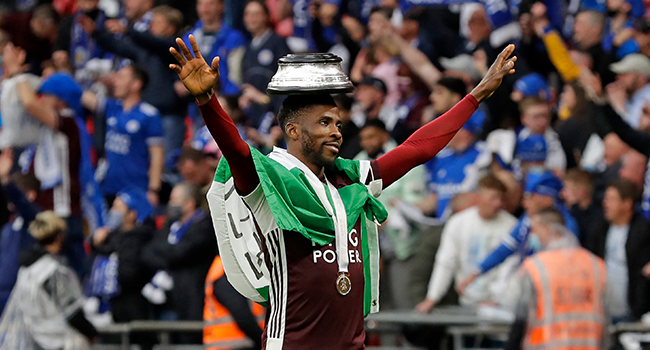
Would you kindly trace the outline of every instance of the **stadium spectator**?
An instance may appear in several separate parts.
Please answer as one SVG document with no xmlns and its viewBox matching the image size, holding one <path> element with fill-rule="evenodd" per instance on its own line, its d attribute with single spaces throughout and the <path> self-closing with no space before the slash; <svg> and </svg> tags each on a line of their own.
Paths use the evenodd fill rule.
<svg viewBox="0 0 650 350">
<path fill-rule="evenodd" d="M 426 214 L 435 213 L 436 217 L 444 220 L 448 219 L 447 203 L 458 193 L 474 191 L 478 182 L 480 171 L 488 166 L 491 160 L 483 142 L 478 142 L 478 137 L 482 132 L 485 119 L 485 113 L 478 109 L 458 132 L 443 151 L 439 153 L 431 160 L 425 164 L 428 172 L 429 196 L 417 205 Z M 437 113 L 443 113 L 463 96 L 465 87 L 464 83 L 460 79 L 450 78 L 442 78 L 432 94 L 433 107 Z"/>
<path fill-rule="evenodd" d="M 219 159 L 213 154 L 207 153 L 202 150 L 198 150 L 191 146 L 185 146 L 183 149 L 181 154 L 178 159 L 178 167 L 179 171 L 182 176 L 184 181 L 195 186 L 199 187 L 203 195 L 207 194 L 208 190 L 212 183 Z M 209 212 L 207 201 L 204 197 L 199 206 L 206 212 Z"/>
<path fill-rule="evenodd" d="M 521 216 L 520 220 L 510 234 L 502 241 L 501 245 L 495 249 L 477 266 L 476 271 L 457 284 L 457 290 L 462 291 L 478 277 L 504 262 L 511 254 L 518 253 L 521 261 L 530 255 L 540 250 L 539 246 L 529 239 L 531 228 L 531 216 L 540 211 L 547 208 L 556 208 L 562 215 L 567 228 L 577 237 L 579 237 L 578 225 L 575 220 L 559 201 L 559 194 L 562 188 L 562 183 L 556 176 L 549 172 L 529 173 L 526 178 L 524 201 L 525 214 Z"/>
<path fill-rule="evenodd" d="M 115 84 L 115 99 L 111 98 L 99 100 L 96 96 L 89 92 L 83 93 L 82 102 L 86 108 L 104 115 L 107 125 L 105 151 L 106 155 L 105 164 L 98 171 L 96 178 L 101 179 L 100 187 L 103 195 L 107 198 L 107 202 L 111 203 L 117 193 L 130 185 L 134 185 L 147 193 L 148 198 L 152 205 L 158 205 L 158 193 L 161 187 L 161 181 L 164 158 L 162 145 L 163 133 L 159 112 L 155 107 L 141 100 L 141 94 L 149 82 L 149 78 L 146 72 L 140 67 L 131 65 L 121 69 L 116 75 Z"/>
<path fill-rule="evenodd" d="M 370 76 L 366 76 L 359 83 L 355 93 L 355 103 L 352 107 L 351 116 L 352 120 L 358 127 L 362 127 L 368 120 L 377 119 L 381 120 L 386 125 L 386 129 L 391 132 L 397 121 L 397 115 L 395 109 L 385 102 L 388 90 L 386 85 L 382 79 L 377 78 Z"/>
<path fill-rule="evenodd" d="M 611 64 L 611 70 L 617 74 L 615 85 L 607 88 L 607 90 L 612 106 L 617 113 L 622 116 L 624 120 L 634 128 L 638 128 L 640 119 L 645 105 L 650 99 L 650 58 L 640 54 L 631 54 L 622 59 L 621 61 Z"/>
<path fill-rule="evenodd" d="M 491 152 L 495 153 L 503 166 L 512 168 L 519 177 L 524 178 L 530 170 L 548 169 L 557 174 L 565 173 L 567 160 L 557 133 L 550 127 L 551 119 L 549 103 L 545 100 L 535 97 L 531 97 L 522 100 L 519 104 L 522 127 L 516 131 L 504 130 L 493 131 L 488 137 L 487 142 Z"/>
<path fill-rule="evenodd" d="M 90 161 L 84 157 L 86 151 L 82 147 L 82 131 L 76 119 L 77 114 L 81 107 L 81 88 L 69 75 L 60 73 L 51 76 L 40 85 L 38 92 L 39 98 L 26 81 L 18 83 L 17 88 L 21 103 L 34 119 L 42 123 L 47 128 L 33 155 L 33 165 L 34 173 L 41 183 L 41 189 L 36 199 L 36 203 L 45 210 L 50 210 L 68 221 L 63 247 L 63 252 L 72 267 L 80 277 L 84 275 L 83 221 L 81 200 L 82 190 L 86 190 L 87 179 L 83 179 L 84 162 Z"/>
<path fill-rule="evenodd" d="M 525 349 L 538 346 L 543 347 L 552 347 L 556 344 L 570 343 L 577 347 L 609 348 L 608 323 L 606 306 L 609 301 L 607 288 L 609 271 L 605 271 L 603 261 L 579 246 L 575 238 L 564 225 L 563 215 L 556 210 L 549 208 L 532 215 L 532 224 L 535 240 L 540 242 L 543 251 L 525 260 L 521 269 L 520 296 L 515 311 L 516 318 L 511 330 L 506 349 Z M 551 296 L 564 295 L 569 292 L 572 297 L 560 298 Z M 560 332 L 550 331 L 561 328 Z"/>
<path fill-rule="evenodd" d="M 34 344 L 43 349 L 89 349 L 89 340 L 93 342 L 97 335 L 97 329 L 85 318 L 82 306 L 82 290 L 78 279 L 73 271 L 56 257 L 61 253 L 66 229 L 66 222 L 50 210 L 38 214 L 35 219 L 29 226 L 29 233 L 39 242 L 38 246 L 21 256 L 21 264 L 22 268 L 19 272 L 17 282 L 5 310 L 0 327 L 3 336 L 0 340 L 0 349 L 20 349 L 26 344 Z"/>
<path fill-rule="evenodd" d="M 34 11 L 6 13 L 0 14 L 0 27 L 9 37 L 9 41 L 26 51 L 26 62 L 29 66 L 29 71 L 36 74 L 41 73 L 41 64 L 52 57 L 53 48 L 57 38 L 56 32 L 59 21 L 59 15 L 51 5 L 44 4 L 36 7 Z"/>
<path fill-rule="evenodd" d="M 211 219 L 200 207 L 204 197 L 197 186 L 186 183 L 180 183 L 173 188 L 167 209 L 167 220 L 164 229 L 156 233 L 152 241 L 143 249 L 142 254 L 143 263 L 152 271 L 167 271 L 173 282 L 173 286 L 167 297 L 168 302 L 164 307 L 168 320 L 202 320 L 204 307 L 204 285 L 206 276 L 217 252 L 216 240 Z"/>
<path fill-rule="evenodd" d="M 122 323 L 150 318 L 150 307 L 148 302 L 141 292 L 144 286 L 151 280 L 153 273 L 147 270 L 142 258 L 141 251 L 152 238 L 155 231 L 154 223 L 150 219 L 153 209 L 149 203 L 145 191 L 134 186 L 130 186 L 118 192 L 109 214 L 108 227 L 98 229 L 92 236 L 92 247 L 96 256 L 94 260 L 89 281 L 90 295 L 108 298 L 113 322 Z M 149 350 L 156 341 L 152 337 L 137 334 L 132 336 L 132 341 Z"/>
<path fill-rule="evenodd" d="M 165 114 L 158 115 L 165 135 L 162 141 L 166 154 L 181 148 L 185 134 L 184 116 L 186 109 L 186 102 L 179 96 L 174 87 L 175 78 L 173 74 L 170 74 L 168 66 L 172 58 L 168 51 L 169 47 L 175 46 L 174 36 L 182 26 L 183 16 L 178 10 L 165 6 L 160 6 L 152 10 L 152 16 L 148 31 L 139 32 L 132 26 L 120 39 L 116 35 L 120 34 L 116 29 L 107 25 L 106 29 L 98 28 L 88 19 L 82 19 L 82 25 L 100 47 L 107 51 L 130 59 L 147 73 L 148 83 L 143 85 L 140 90 L 140 98 Z M 97 108 L 91 104 L 85 107 L 93 111 Z M 114 84 L 117 84 L 118 78 L 114 78 Z M 100 121 L 108 120 L 100 118 Z"/>
<path fill-rule="evenodd" d="M 417 311 L 424 313 L 429 312 L 443 297 L 454 280 L 458 283 L 469 274 L 473 272 L 474 267 L 485 258 L 490 251 L 497 247 L 517 223 L 516 218 L 502 209 L 503 198 L 507 191 L 506 186 L 494 175 L 490 174 L 482 178 L 478 184 L 478 205 L 451 216 L 443 229 L 441 242 L 430 281 L 426 299 L 417 305 Z M 461 305 L 468 305 L 475 306 L 482 302 L 496 301 L 495 293 L 499 293 L 494 288 L 500 273 L 493 270 L 489 275 L 484 275 L 473 284 L 471 288 L 467 288 L 460 299 Z"/>
<path fill-rule="evenodd" d="M 643 15 L 644 9 L 643 5 L 637 1 L 615 0 L 608 0 L 606 4 L 609 20 L 609 29 L 604 38 L 603 42 L 603 46 L 606 51 L 617 60 L 619 60 L 629 54 L 639 52 L 639 47 L 633 38 L 634 30 L 634 20 Z"/>
<path fill-rule="evenodd" d="M 605 15 L 594 10 L 585 10 L 578 13 L 576 16 L 573 28 L 573 41 L 577 46 L 578 49 L 589 54 L 592 62 L 592 71 L 600 76 L 604 86 L 616 80 L 614 74 L 611 70 L 609 65 L 612 61 L 609 55 L 607 55 L 603 47 L 602 39 L 604 34 L 605 22 Z"/>
<path fill-rule="evenodd" d="M 398 143 L 402 143 L 416 130 L 422 125 L 424 111 L 430 106 L 429 93 L 425 85 L 408 67 L 405 63 L 401 63 L 398 72 L 398 87 L 400 91 L 401 99 L 396 107 L 397 121 L 391 135 Z"/>
<path fill-rule="evenodd" d="M 126 20 L 129 27 L 133 27 L 134 30 L 140 32 L 145 32 L 150 30 L 150 26 L 154 16 L 152 9 L 154 5 L 154 0 L 128 0 L 124 2 L 124 17 Z M 107 27 L 114 27 L 110 30 L 113 32 L 126 32 L 126 26 L 118 27 L 116 26 L 123 24 L 118 20 L 108 20 L 106 24 Z"/>
<path fill-rule="evenodd" d="M 244 25 L 253 38 L 247 46 L 242 61 L 242 94 L 239 100 L 239 105 L 245 112 L 247 120 L 251 126 L 258 127 L 265 113 L 278 110 L 281 103 L 281 97 L 270 98 L 266 94 L 266 87 L 277 70 L 278 66 L 278 59 L 291 52 L 284 39 L 275 33 L 271 27 L 269 9 L 263 1 L 253 0 L 246 5 L 244 16 Z"/>
<path fill-rule="evenodd" d="M 626 179 L 634 183 L 640 188 L 644 187 L 645 180 L 645 176 L 648 162 L 648 158 L 635 150 L 631 149 L 624 155 L 622 161 L 622 165 L 619 171 L 620 178 Z"/>
<path fill-rule="evenodd" d="M 220 56 L 219 67 L 220 77 L 217 91 L 224 95 L 230 96 L 240 94 L 241 73 L 239 62 L 241 62 L 243 56 L 246 43 L 246 39 L 240 32 L 233 28 L 223 21 L 224 5 L 224 0 L 198 0 L 196 3 L 196 8 L 199 18 L 193 29 L 183 36 L 183 41 L 189 46 L 189 35 L 193 35 L 199 45 L 200 51 L 204 54 L 207 61 L 211 62 L 216 56 Z"/>
<path fill-rule="evenodd" d="M 87 17 L 96 23 L 98 27 L 102 27 L 107 18 L 104 12 L 98 8 L 99 0 L 77 0 L 77 12 L 73 15 L 64 18 L 58 26 L 57 38 L 52 57 L 55 67 L 60 71 L 76 71 L 76 78 L 87 83 L 87 77 L 84 77 L 82 73 L 87 64 L 91 59 L 98 58 L 106 58 L 104 53 L 97 45 L 96 41 L 85 32 L 82 26 L 82 18 Z"/>
<path fill-rule="evenodd" d="M 639 191 L 637 186 L 628 180 L 623 179 L 614 182 L 608 187 L 603 201 L 604 217 L 594 231 L 588 246 L 592 252 L 605 260 L 612 297 L 609 312 L 614 323 L 625 321 L 637 320 L 644 314 L 650 310 L 650 304 L 646 296 L 647 291 L 650 286 L 650 280 L 642 275 L 642 269 L 650 260 L 650 240 L 647 235 L 648 229 L 648 223 L 639 215 L 635 211 L 634 207 L 639 198 Z"/>
<path fill-rule="evenodd" d="M 36 242 L 27 229 L 40 210 L 34 203 L 40 187 L 39 181 L 32 175 L 15 174 L 11 176 L 10 172 L 14 164 L 13 151 L 9 148 L 5 148 L 0 155 L 0 182 L 8 202 L 13 204 L 15 217 L 4 225 L 0 234 L 0 268 L 3 272 L 0 278 L 0 315 L 5 306 L 16 281 L 19 268 L 19 256 L 21 252 L 31 248 Z"/>
<path fill-rule="evenodd" d="M 598 223 L 603 215 L 601 204 L 593 201 L 593 196 L 594 186 L 591 175 L 587 171 L 580 169 L 574 168 L 567 171 L 563 179 L 563 188 L 559 194 L 572 215 L 576 220 L 580 233 L 580 242 L 583 247 L 587 247 L 587 244 L 596 230 Z"/>
<path fill-rule="evenodd" d="M 533 97 L 539 98 L 545 100 L 550 101 L 552 96 L 548 85 L 544 77 L 537 73 L 531 73 L 517 80 L 514 85 L 513 90 L 510 96 L 514 102 L 521 102 L 524 98 Z"/>
</svg>

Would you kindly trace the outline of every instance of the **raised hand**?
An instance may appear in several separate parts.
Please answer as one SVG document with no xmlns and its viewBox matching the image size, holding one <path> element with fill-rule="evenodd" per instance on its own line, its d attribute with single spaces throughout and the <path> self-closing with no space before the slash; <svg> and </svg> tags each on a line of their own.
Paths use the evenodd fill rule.
<svg viewBox="0 0 650 350">
<path fill-rule="evenodd" d="M 479 84 L 470 92 L 477 100 L 479 102 L 491 96 L 500 85 L 504 77 L 515 72 L 514 65 L 517 59 L 517 56 L 510 57 L 514 51 L 515 47 L 513 44 L 510 44 L 500 53 Z"/>
<path fill-rule="evenodd" d="M 180 79 L 188 91 L 197 98 L 198 103 L 204 103 L 208 101 L 212 92 L 213 87 L 219 78 L 219 57 L 215 57 L 212 62 L 210 67 L 201 54 L 194 36 L 190 34 L 189 39 L 194 55 L 190 51 L 181 38 L 177 38 L 176 42 L 182 53 L 179 53 L 174 47 L 170 48 L 170 53 L 175 57 L 179 64 L 170 64 L 170 68 L 178 74 Z"/>
</svg>

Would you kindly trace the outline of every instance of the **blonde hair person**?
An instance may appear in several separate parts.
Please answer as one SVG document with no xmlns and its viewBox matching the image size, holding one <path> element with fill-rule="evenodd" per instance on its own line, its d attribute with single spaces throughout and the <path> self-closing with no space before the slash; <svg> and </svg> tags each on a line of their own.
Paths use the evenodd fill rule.
<svg viewBox="0 0 650 350">
<path fill-rule="evenodd" d="M 59 217 L 52 211 L 46 211 L 38 214 L 32 223 L 29 225 L 28 230 L 31 236 L 37 240 L 41 246 L 47 246 L 57 242 L 59 243 L 59 249 L 62 241 L 63 235 L 67 229 L 67 225 L 65 220 Z M 58 251 L 50 253 L 58 254 Z"/>
<path fill-rule="evenodd" d="M 38 214 L 28 228 L 29 233 L 38 241 L 39 246 L 21 253 L 21 265 L 16 282 L 0 323 L 0 350 L 31 349 L 58 350 L 90 350 L 90 343 L 97 335 L 97 331 L 85 317 L 83 310 L 83 296 L 80 283 L 75 272 L 57 257 L 61 250 L 64 234 L 67 228 L 66 221 L 58 216 L 52 211 L 46 211 Z"/>
</svg>

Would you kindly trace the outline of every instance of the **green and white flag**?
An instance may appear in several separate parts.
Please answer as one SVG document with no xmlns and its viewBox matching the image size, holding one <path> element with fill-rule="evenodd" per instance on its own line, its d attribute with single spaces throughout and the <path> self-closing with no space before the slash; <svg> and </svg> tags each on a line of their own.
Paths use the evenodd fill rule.
<svg viewBox="0 0 650 350">
<path fill-rule="evenodd" d="M 337 230 L 332 208 L 337 207 L 336 212 L 344 214 L 347 224 L 345 234 L 351 230 L 359 218 L 362 223 L 362 251 L 365 277 L 364 296 L 364 314 L 378 311 L 379 277 L 379 251 L 377 225 L 387 219 L 387 212 L 377 198 L 382 190 L 382 180 L 375 178 L 369 161 L 356 161 L 336 158 L 335 169 L 327 169 L 328 172 L 339 172 L 351 179 L 353 183 L 337 190 L 332 185 L 323 183 L 303 163 L 283 149 L 275 148 L 268 157 L 251 147 L 252 157 L 261 183 L 257 189 L 245 197 L 240 196 L 235 189 L 228 162 L 223 157 L 220 162 L 212 185 L 207 196 L 222 260 L 227 278 L 236 290 L 246 297 L 258 303 L 267 303 L 269 296 L 270 274 L 266 266 L 261 240 L 276 230 L 293 231 L 299 233 L 317 245 L 334 243 Z M 339 195 L 330 193 L 336 190 Z"/>
</svg>

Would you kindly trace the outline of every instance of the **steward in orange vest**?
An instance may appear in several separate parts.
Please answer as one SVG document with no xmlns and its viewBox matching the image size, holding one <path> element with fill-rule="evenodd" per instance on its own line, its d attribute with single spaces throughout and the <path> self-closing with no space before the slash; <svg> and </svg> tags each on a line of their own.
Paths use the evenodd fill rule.
<svg viewBox="0 0 650 350">
<path fill-rule="evenodd" d="M 225 278 L 223 265 L 220 256 L 216 256 L 206 277 L 205 292 L 204 320 L 203 341 L 206 350 L 255 349 L 260 349 L 262 332 L 264 326 L 265 312 L 263 307 L 255 303 L 250 302 L 238 293 Z"/>
<path fill-rule="evenodd" d="M 533 221 L 530 240 L 538 240 L 544 250 L 525 260 L 521 271 L 523 275 L 520 300 L 516 312 L 517 317 L 512 329 L 506 349 L 543 350 L 591 350 L 606 349 L 609 334 L 607 329 L 608 323 L 605 310 L 606 281 L 607 277 L 604 263 L 601 259 L 580 247 L 576 238 L 565 228 L 561 213 L 551 207 L 532 216 Z"/>
</svg>

